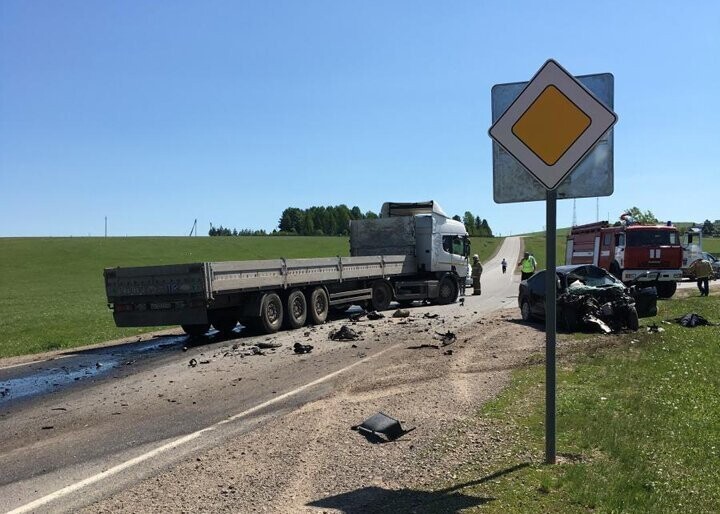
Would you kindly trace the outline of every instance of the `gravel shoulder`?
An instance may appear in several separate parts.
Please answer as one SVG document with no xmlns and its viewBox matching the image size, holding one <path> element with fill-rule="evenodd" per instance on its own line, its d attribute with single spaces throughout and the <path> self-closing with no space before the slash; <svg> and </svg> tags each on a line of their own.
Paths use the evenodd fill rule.
<svg viewBox="0 0 720 514">
<path fill-rule="evenodd" d="M 461 442 L 447 446 L 446 434 L 462 432 L 463 423 L 485 402 L 494 397 L 509 383 L 511 369 L 525 365 L 529 357 L 542 351 L 545 335 L 536 327 L 517 323 L 517 309 L 507 309 L 483 316 L 465 307 L 457 307 L 439 320 L 423 319 L 423 309 L 412 309 L 411 319 L 386 319 L 380 328 L 365 336 L 368 344 L 385 346 L 400 340 L 404 343 L 375 360 L 375 365 L 359 367 L 320 399 L 286 413 L 258 430 L 190 456 L 179 464 L 87 508 L 84 512 L 370 512 L 383 509 L 392 493 L 420 488 L 431 490 L 443 484 L 469 455 L 492 455 L 499 443 L 496 430 L 466 432 Z M 373 444 L 349 428 L 379 411 L 402 420 L 404 428 L 416 428 L 393 443 Z M 433 333 L 451 330 L 457 333 L 457 341 L 444 347 Z M 440 346 L 409 349 L 419 343 Z M 406 502 L 422 501 L 409 496 Z"/>
</svg>

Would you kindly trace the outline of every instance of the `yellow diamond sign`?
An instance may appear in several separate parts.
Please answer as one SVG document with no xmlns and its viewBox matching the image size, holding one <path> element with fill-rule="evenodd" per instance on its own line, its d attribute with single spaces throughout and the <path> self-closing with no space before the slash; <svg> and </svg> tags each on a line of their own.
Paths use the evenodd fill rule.
<svg viewBox="0 0 720 514">
<path fill-rule="evenodd" d="M 490 136 L 524 166 L 539 181 L 548 189 L 555 189 L 617 120 L 617 116 L 596 98 L 556 62 L 549 59 L 505 112 L 490 129 Z"/>
</svg>

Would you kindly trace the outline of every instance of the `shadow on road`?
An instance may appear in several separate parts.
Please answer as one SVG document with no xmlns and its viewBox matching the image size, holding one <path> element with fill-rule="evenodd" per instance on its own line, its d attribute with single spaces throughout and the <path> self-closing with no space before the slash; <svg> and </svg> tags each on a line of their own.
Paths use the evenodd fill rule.
<svg viewBox="0 0 720 514">
<path fill-rule="evenodd" d="M 499 471 L 479 479 L 436 491 L 427 491 L 408 489 L 390 490 L 379 487 L 366 487 L 308 503 L 307 506 L 331 509 L 335 509 L 347 514 L 357 514 L 389 512 L 397 513 L 453 513 L 472 507 L 483 505 L 495 500 L 493 497 L 483 497 L 464 494 L 459 491 L 465 488 L 476 486 L 522 469 L 531 464 L 526 462 Z"/>
</svg>

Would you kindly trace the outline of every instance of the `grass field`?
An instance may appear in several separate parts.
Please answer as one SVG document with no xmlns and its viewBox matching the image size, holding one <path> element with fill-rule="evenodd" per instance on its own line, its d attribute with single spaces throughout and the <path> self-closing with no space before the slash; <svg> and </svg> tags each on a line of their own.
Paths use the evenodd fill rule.
<svg viewBox="0 0 720 514">
<path fill-rule="evenodd" d="M 323 257 L 349 254 L 348 237 L 137 237 L 128 238 L 0 238 L 0 284 L 2 288 L 0 299 L 0 357 L 33 353 L 56 349 L 75 347 L 148 331 L 149 328 L 119 329 L 114 325 L 111 312 L 107 309 L 102 270 L 106 267 L 249 259 Z M 500 238 L 474 238 L 472 251 L 486 257 L 502 242 Z"/>
<path fill-rule="evenodd" d="M 720 321 L 720 296 L 700 298 L 694 290 L 690 297 L 661 302 L 661 315 L 642 324 L 656 323 L 665 330 L 659 333 L 640 332 L 617 336 L 596 337 L 559 360 L 557 396 L 557 450 L 563 463 L 552 466 L 541 464 L 544 454 L 544 366 L 536 365 L 515 373 L 513 384 L 496 400 L 485 406 L 477 415 L 479 426 L 487 426 L 488 420 L 503 428 L 501 442 L 492 464 L 482 459 L 468 463 L 457 471 L 455 485 L 474 484 L 462 489 L 462 493 L 491 500 L 472 512 L 596 512 L 711 513 L 720 512 L 720 394 L 720 374 L 720 332 L 717 327 L 684 328 L 676 324 L 663 324 L 663 320 L 680 316 L 688 312 L 698 312 L 711 321 Z M 518 456 L 533 455 L 531 462 Z M 492 480 L 477 479 L 494 475 Z"/>
</svg>

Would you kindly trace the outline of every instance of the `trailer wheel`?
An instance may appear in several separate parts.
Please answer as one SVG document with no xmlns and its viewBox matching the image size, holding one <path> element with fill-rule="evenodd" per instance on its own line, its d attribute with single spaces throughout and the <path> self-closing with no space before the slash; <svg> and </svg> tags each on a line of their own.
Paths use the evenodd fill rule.
<svg viewBox="0 0 720 514">
<path fill-rule="evenodd" d="M 377 311 L 387 310 L 389 307 L 393 297 L 392 289 L 386 281 L 380 280 L 373 283 L 372 290 L 372 308 Z"/>
<path fill-rule="evenodd" d="M 660 298 L 667 299 L 672 297 L 676 291 L 677 287 L 677 283 L 674 281 L 668 281 L 666 282 L 658 282 L 656 287 L 658 296 Z"/>
<path fill-rule="evenodd" d="M 302 291 L 297 289 L 291 291 L 287 296 L 284 317 L 285 327 L 291 329 L 297 329 L 305 324 L 307 317 L 307 304 L 305 296 Z"/>
<path fill-rule="evenodd" d="M 309 306 L 308 309 L 311 323 L 317 325 L 325 323 L 329 313 L 329 299 L 327 293 L 323 287 L 316 287 L 311 291 L 308 302 Z"/>
<path fill-rule="evenodd" d="M 440 281 L 438 288 L 438 296 L 437 303 L 443 305 L 455 302 L 459 293 L 457 282 L 447 275 Z"/>
<path fill-rule="evenodd" d="M 192 337 L 197 337 L 202 335 L 206 333 L 210 328 L 210 324 L 185 324 L 180 326 L 186 334 Z"/>
<path fill-rule="evenodd" d="M 283 304 L 278 294 L 274 293 L 268 293 L 263 298 L 260 311 L 260 319 L 259 317 L 260 326 L 264 332 L 269 334 L 277 332 L 281 327 L 283 320 Z"/>
</svg>

